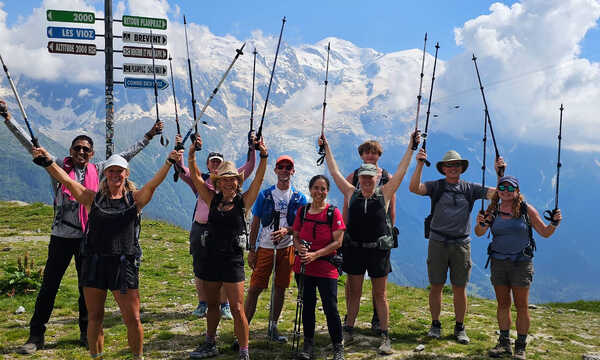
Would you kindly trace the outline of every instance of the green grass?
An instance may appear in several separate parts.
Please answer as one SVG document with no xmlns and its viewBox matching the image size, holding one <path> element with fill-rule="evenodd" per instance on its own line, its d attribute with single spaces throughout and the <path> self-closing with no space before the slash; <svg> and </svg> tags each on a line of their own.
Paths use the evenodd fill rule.
<svg viewBox="0 0 600 360">
<path fill-rule="evenodd" d="M 143 220 L 141 242 L 144 254 L 140 271 L 141 318 L 144 329 L 145 359 L 186 359 L 191 351 L 202 341 L 206 328 L 206 319 L 198 319 L 190 314 L 197 304 L 194 287 L 187 231 L 158 221 Z M 425 337 L 430 321 L 427 290 L 389 284 L 388 289 L 390 304 L 390 333 L 395 354 L 386 358 L 393 359 L 486 359 L 487 350 L 494 346 L 497 336 L 496 305 L 494 301 L 470 297 L 466 326 L 472 341 L 468 347 L 455 343 L 451 336 L 454 320 L 451 291 L 445 291 L 441 318 L 444 334 L 441 340 L 430 340 Z M 79 331 L 77 324 L 77 288 L 76 275 L 73 263 L 65 274 L 46 333 L 47 348 L 29 357 L 14 354 L 15 349 L 27 339 L 29 322 L 37 294 L 10 297 L 0 293 L 0 357 L 7 359 L 89 359 L 88 351 L 77 346 Z M 598 302 L 574 302 L 576 303 L 538 305 L 537 309 L 531 311 L 531 339 L 528 348 L 528 359 L 581 359 L 582 354 L 600 351 L 600 318 Z M 28 251 L 38 265 L 44 264 L 47 253 L 47 243 L 52 214 L 52 208 L 39 204 L 20 207 L 0 203 L 0 267 L 16 262 L 16 257 Z M 269 290 L 261 295 L 250 329 L 250 350 L 253 359 L 290 359 L 290 345 L 273 345 L 266 342 Z M 359 316 L 356 323 L 358 342 L 346 348 L 346 359 L 375 359 L 378 340 L 371 332 L 369 324 L 372 312 L 370 283 L 365 281 Z M 104 327 L 105 337 L 105 353 L 109 359 L 131 359 L 126 338 L 126 330 L 114 299 L 110 294 L 107 298 Z M 279 327 L 281 332 L 291 339 L 296 305 L 296 286 L 286 291 L 286 300 Z M 221 355 L 215 359 L 233 359 L 236 355 L 229 347 L 233 340 L 233 321 L 221 321 L 218 342 Z M 331 357 L 328 347 L 330 342 L 323 313 L 317 310 L 317 358 Z M 338 297 L 341 316 L 345 315 L 344 276 L 339 279 Z M 419 344 L 425 344 L 425 351 L 419 354 L 412 351 Z M 25 306 L 26 312 L 18 315 L 13 313 L 19 305 Z M 510 336 L 516 337 L 514 326 Z M 247 280 L 251 272 L 247 269 Z"/>
</svg>

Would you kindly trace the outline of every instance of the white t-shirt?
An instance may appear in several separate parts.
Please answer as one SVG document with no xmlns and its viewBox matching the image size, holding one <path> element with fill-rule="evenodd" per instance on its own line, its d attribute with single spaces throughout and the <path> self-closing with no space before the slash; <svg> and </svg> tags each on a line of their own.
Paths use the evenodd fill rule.
<svg viewBox="0 0 600 360">
<path fill-rule="evenodd" d="M 280 212 L 280 228 L 285 227 L 290 227 L 294 224 L 287 224 L 287 210 L 290 199 L 292 195 L 292 191 L 291 187 L 286 190 L 281 190 L 276 187 L 272 191 L 272 195 L 274 203 L 274 210 Z M 270 235 L 273 231 L 273 224 L 270 225 L 261 229 L 258 241 L 258 246 L 264 248 L 273 249 L 274 245 Z M 292 245 L 292 238 L 291 234 L 285 236 L 281 239 L 277 248 L 279 249 L 286 248 Z"/>
</svg>

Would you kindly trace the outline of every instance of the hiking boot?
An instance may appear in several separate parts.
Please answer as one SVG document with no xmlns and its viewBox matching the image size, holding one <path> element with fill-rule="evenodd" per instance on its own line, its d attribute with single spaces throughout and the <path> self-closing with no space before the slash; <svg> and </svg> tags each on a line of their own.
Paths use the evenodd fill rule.
<svg viewBox="0 0 600 360">
<path fill-rule="evenodd" d="M 203 302 L 200 302 L 197 307 L 192 313 L 194 315 L 198 317 L 199 318 L 203 318 L 206 316 L 207 310 L 207 304 Z"/>
<path fill-rule="evenodd" d="M 442 335 L 442 329 L 443 328 L 432 325 L 430 328 L 429 332 L 427 333 L 427 337 L 433 338 L 436 339 L 440 339 Z"/>
<path fill-rule="evenodd" d="M 371 324 L 371 329 L 376 335 L 380 335 L 381 329 L 379 320 L 375 312 L 372 317 Z"/>
<path fill-rule="evenodd" d="M 354 342 L 354 337 L 353 335 L 354 327 L 346 325 L 344 325 L 343 328 L 343 335 L 344 345 L 348 345 Z"/>
<path fill-rule="evenodd" d="M 454 336 L 459 343 L 462 344 L 467 344 L 471 341 L 470 340 L 466 333 L 464 326 L 460 329 L 455 327 L 454 332 Z"/>
<path fill-rule="evenodd" d="M 522 360 L 526 360 L 526 343 L 521 343 L 517 341 L 516 343 L 515 341 L 515 348 L 514 352 L 513 359 Z"/>
<path fill-rule="evenodd" d="M 272 327 L 270 331 L 268 332 L 268 336 L 269 340 L 280 343 L 287 343 L 287 337 L 283 336 L 278 333 L 278 331 L 277 327 Z"/>
<path fill-rule="evenodd" d="M 16 352 L 20 354 L 23 354 L 28 355 L 33 354 L 38 350 L 42 349 L 44 345 L 44 337 L 43 335 L 41 336 L 30 336 L 26 343 L 18 348 L 17 348 Z"/>
<path fill-rule="evenodd" d="M 232 320 L 233 318 L 230 307 L 229 303 L 224 303 L 226 304 L 221 304 L 220 308 L 221 314 L 221 318 L 227 320 Z"/>
<path fill-rule="evenodd" d="M 488 351 L 489 356 L 494 358 L 498 358 L 506 356 L 512 356 L 512 350 L 510 344 L 510 338 L 500 337 L 496 346 Z"/>
<path fill-rule="evenodd" d="M 382 355 L 389 355 L 393 353 L 393 351 L 391 347 L 391 342 L 390 338 L 388 334 L 382 334 L 381 337 L 381 343 L 379 347 L 378 348 L 378 353 Z"/>
<path fill-rule="evenodd" d="M 338 343 L 340 344 L 334 344 L 333 347 L 333 360 L 345 360 L 344 355 L 344 347 L 343 343 Z"/>
<path fill-rule="evenodd" d="M 303 347 L 302 351 L 297 354 L 297 359 L 302 360 L 310 360 L 313 358 L 313 354 L 314 340 L 312 339 L 308 339 L 304 339 Z"/>
<path fill-rule="evenodd" d="M 80 333 L 79 344 L 82 347 L 89 349 L 89 346 L 87 338 L 87 334 L 85 333 Z"/>
<path fill-rule="evenodd" d="M 190 358 L 193 359 L 198 359 L 207 358 L 211 357 L 216 356 L 220 353 L 219 352 L 216 346 L 216 343 L 207 342 L 203 342 L 205 343 L 200 344 L 195 350 L 190 353 Z"/>
</svg>

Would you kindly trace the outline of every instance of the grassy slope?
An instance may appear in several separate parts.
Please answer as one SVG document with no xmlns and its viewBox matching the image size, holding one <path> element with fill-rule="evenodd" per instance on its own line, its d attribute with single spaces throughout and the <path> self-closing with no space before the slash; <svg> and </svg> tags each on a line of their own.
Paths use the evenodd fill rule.
<svg viewBox="0 0 600 360">
<path fill-rule="evenodd" d="M 206 328 L 205 321 L 194 318 L 191 314 L 196 302 L 191 273 L 191 258 L 188 253 L 188 234 L 185 230 L 152 220 L 145 220 L 143 226 L 141 242 L 144 253 L 140 275 L 142 306 L 142 320 L 145 332 L 145 359 L 183 359 L 201 340 Z M 443 359 L 454 358 L 485 359 L 487 350 L 494 345 L 496 338 L 495 302 L 471 297 L 466 327 L 473 342 L 467 346 L 458 345 L 447 335 L 440 340 L 430 341 L 424 337 L 430 322 L 426 290 L 390 285 L 388 289 L 391 314 L 391 335 L 396 353 L 388 358 L 409 359 Z M 581 359 L 581 354 L 600 351 L 600 306 L 598 302 L 578 302 L 570 304 L 547 304 L 532 310 L 532 336 L 528 350 L 528 359 Z M 0 203 L 0 267 L 16 263 L 16 257 L 28 250 L 38 265 L 45 262 L 52 211 L 48 206 L 37 204 L 21 207 Z M 88 359 L 87 352 L 75 344 L 78 338 L 76 276 L 73 264 L 68 270 L 58 294 L 46 336 L 47 348 L 31 357 L 35 359 Z M 28 337 L 28 325 L 36 295 L 19 296 L 12 298 L 0 294 L 0 353 L 7 359 L 22 358 L 13 351 Z M 253 358 L 276 359 L 289 358 L 290 346 L 269 345 L 265 338 L 268 315 L 268 294 L 263 294 L 260 299 L 256 315 L 251 325 L 251 351 Z M 125 331 L 115 302 L 109 294 L 106 306 L 105 329 L 105 352 L 109 358 L 129 358 Z M 366 282 L 358 323 L 358 343 L 347 347 L 347 359 L 370 359 L 376 357 L 374 347 L 378 342 L 368 329 L 372 309 L 369 297 L 370 287 Z M 294 320 L 296 288 L 287 291 L 285 306 L 280 323 L 280 330 L 287 335 L 291 335 Z M 219 343 L 222 354 L 218 359 L 231 359 L 236 355 L 228 348 L 233 339 L 233 321 L 221 321 Z M 317 313 L 317 344 L 320 350 L 319 358 L 325 358 L 329 342 L 323 314 Z M 445 294 L 442 318 L 445 334 L 451 333 L 453 322 L 451 295 Z M 340 313 L 345 314 L 342 276 L 339 289 Z M 412 351 L 420 343 L 426 344 L 425 352 L 417 354 Z M 13 314 L 19 304 L 27 308 L 24 314 Z"/>
</svg>

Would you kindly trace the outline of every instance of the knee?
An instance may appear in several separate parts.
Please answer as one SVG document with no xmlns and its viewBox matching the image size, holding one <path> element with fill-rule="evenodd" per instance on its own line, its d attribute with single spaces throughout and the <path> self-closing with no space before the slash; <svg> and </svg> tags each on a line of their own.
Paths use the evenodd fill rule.
<svg viewBox="0 0 600 360">
<path fill-rule="evenodd" d="M 249 297 L 253 297 L 257 298 L 263 290 L 263 289 L 255 287 L 251 287 L 248 289 L 248 293 L 247 296 Z"/>
<path fill-rule="evenodd" d="M 88 311 L 88 322 L 93 323 L 101 323 L 103 322 L 104 314 L 104 309 L 100 309 L 102 310 Z"/>
<path fill-rule="evenodd" d="M 240 318 L 244 313 L 244 308 L 242 304 L 240 303 L 230 303 L 230 309 L 233 317 L 236 318 Z"/>
<path fill-rule="evenodd" d="M 139 312 L 138 313 L 124 314 L 123 315 L 123 320 L 124 324 L 128 327 L 136 327 L 141 326 L 141 320 Z"/>
</svg>

